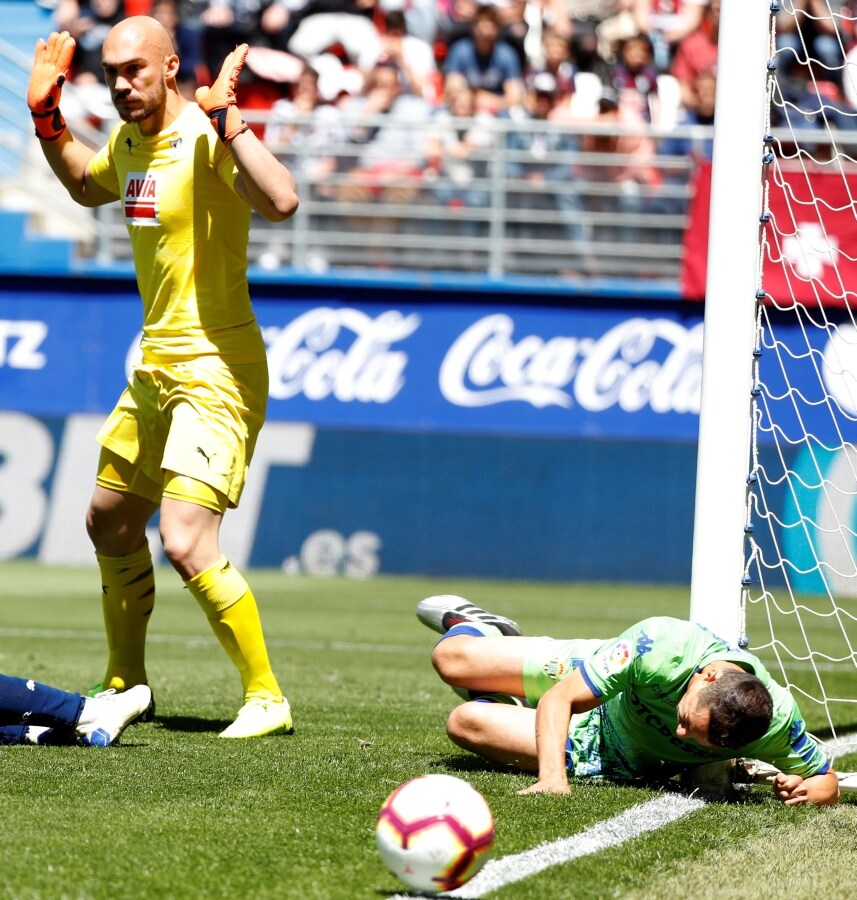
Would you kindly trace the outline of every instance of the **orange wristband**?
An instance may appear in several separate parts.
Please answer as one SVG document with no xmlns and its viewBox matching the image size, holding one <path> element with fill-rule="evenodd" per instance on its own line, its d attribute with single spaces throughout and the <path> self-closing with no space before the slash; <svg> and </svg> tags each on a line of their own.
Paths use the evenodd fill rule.
<svg viewBox="0 0 857 900">
<path fill-rule="evenodd" d="M 39 139 L 43 141 L 50 142 L 57 140 L 65 131 L 67 126 L 63 116 L 59 108 L 42 113 L 31 112 L 36 134 Z"/>
</svg>

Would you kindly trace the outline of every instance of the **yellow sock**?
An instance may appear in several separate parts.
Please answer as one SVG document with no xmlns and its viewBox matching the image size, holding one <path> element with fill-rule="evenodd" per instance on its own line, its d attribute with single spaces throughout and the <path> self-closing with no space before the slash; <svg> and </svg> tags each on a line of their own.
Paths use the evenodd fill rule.
<svg viewBox="0 0 857 900">
<path fill-rule="evenodd" d="M 216 636 L 241 675 L 245 702 L 254 697 L 281 697 L 282 693 L 270 666 L 256 600 L 245 579 L 225 558 L 221 557 L 217 563 L 185 583 L 205 613 Z"/>
<path fill-rule="evenodd" d="M 120 691 L 138 684 L 147 684 L 145 664 L 146 631 L 155 601 L 155 587 L 153 566 L 148 544 L 144 544 L 138 551 L 122 557 L 108 557 L 96 554 L 102 581 L 102 604 L 109 655 L 107 669 L 102 683 L 103 689 L 115 688 Z"/>
</svg>

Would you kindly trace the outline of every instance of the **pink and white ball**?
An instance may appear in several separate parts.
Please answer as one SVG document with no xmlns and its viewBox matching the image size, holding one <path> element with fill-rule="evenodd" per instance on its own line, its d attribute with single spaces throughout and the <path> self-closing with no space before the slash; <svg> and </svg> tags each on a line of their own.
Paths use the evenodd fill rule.
<svg viewBox="0 0 857 900">
<path fill-rule="evenodd" d="M 375 829 L 377 845 L 382 858 L 390 870 L 407 886 L 420 891 L 436 893 L 453 890 L 469 881 L 490 857 L 494 838 L 494 822 L 491 810 L 483 796 L 465 780 L 444 774 L 432 774 L 418 777 L 401 785 L 393 791 L 381 807 Z"/>
</svg>

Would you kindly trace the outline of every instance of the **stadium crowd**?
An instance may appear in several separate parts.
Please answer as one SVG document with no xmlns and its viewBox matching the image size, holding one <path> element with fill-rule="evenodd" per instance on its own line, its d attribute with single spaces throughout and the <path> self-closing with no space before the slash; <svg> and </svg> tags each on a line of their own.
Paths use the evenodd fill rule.
<svg viewBox="0 0 857 900">
<path fill-rule="evenodd" d="M 240 87 L 241 110 L 262 114 L 250 125 L 292 169 L 315 199 L 408 204 L 429 192 L 435 203 L 453 210 L 487 208 L 490 199 L 485 180 L 492 141 L 504 140 L 511 153 L 505 175 L 523 187 L 506 195 L 509 207 L 535 196 L 562 222 L 567 240 L 581 240 L 580 212 L 683 212 L 658 194 L 671 172 L 656 163 L 656 157 L 710 158 L 711 142 L 670 135 L 675 125 L 711 125 L 714 115 L 720 0 L 54 0 L 54 27 L 67 30 L 78 40 L 72 80 L 92 101 L 86 113 L 90 119 L 112 109 L 100 76 L 100 43 L 109 28 L 126 15 L 148 14 L 163 22 L 172 36 L 181 59 L 181 91 L 191 99 L 198 84 L 208 84 L 224 56 L 240 41 L 251 45 Z M 777 29 L 785 94 L 776 114 L 796 118 L 795 127 L 823 127 L 825 117 L 841 128 L 857 128 L 857 92 L 844 82 L 839 39 L 847 51 L 854 43 L 854 0 L 794 0 L 805 16 L 779 14 Z M 616 155 L 616 164 L 591 166 L 567 161 L 574 151 Z M 809 94 L 804 45 L 824 67 L 817 92 Z M 611 185 L 599 197 L 574 186 L 595 181 Z M 585 133 L 587 122 L 616 127 L 613 133 L 604 128 Z M 508 129 L 491 129 L 491 120 L 507 120 Z M 610 237 L 623 240 L 621 228 Z"/>
</svg>

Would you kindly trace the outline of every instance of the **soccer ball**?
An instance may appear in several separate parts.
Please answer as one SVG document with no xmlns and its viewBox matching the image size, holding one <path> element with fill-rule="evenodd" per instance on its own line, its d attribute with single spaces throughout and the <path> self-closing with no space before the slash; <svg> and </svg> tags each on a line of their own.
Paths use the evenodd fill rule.
<svg viewBox="0 0 857 900">
<path fill-rule="evenodd" d="M 462 885 L 475 875 L 490 856 L 494 835 L 493 813 L 482 795 L 464 780 L 444 774 L 418 776 L 395 789 L 381 807 L 376 825 L 376 840 L 381 857 L 392 872 L 409 887 L 424 892 L 450 891 Z"/>
</svg>

